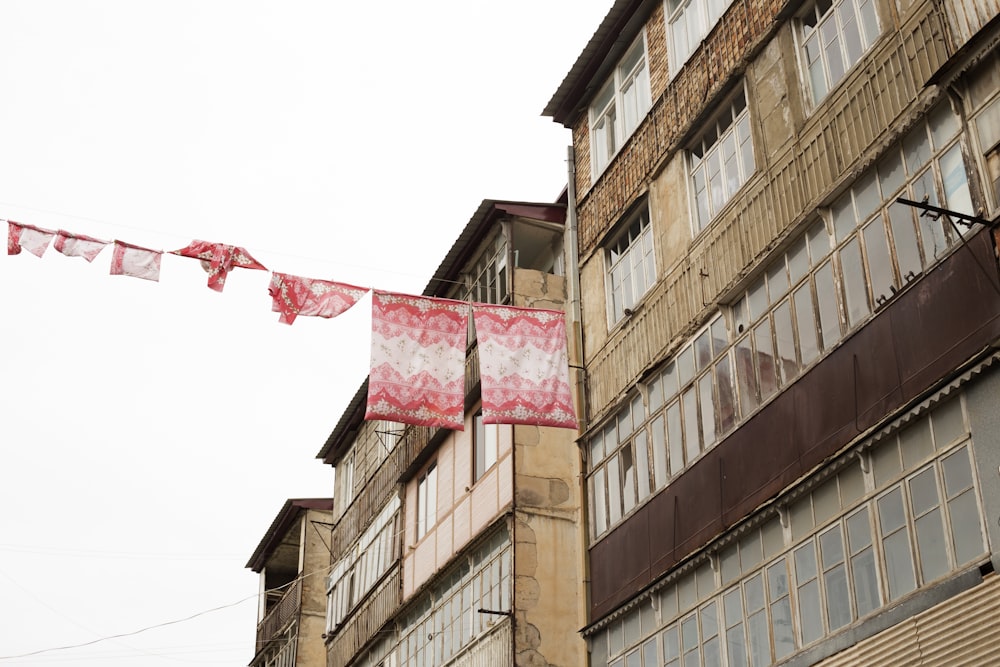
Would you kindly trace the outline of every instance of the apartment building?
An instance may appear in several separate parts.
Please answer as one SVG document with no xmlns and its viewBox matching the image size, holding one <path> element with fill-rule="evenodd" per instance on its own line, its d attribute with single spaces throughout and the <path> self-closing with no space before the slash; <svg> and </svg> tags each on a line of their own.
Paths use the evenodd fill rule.
<svg viewBox="0 0 1000 667">
<path fill-rule="evenodd" d="M 521 425 L 483 424 L 475 330 L 470 326 L 466 365 L 464 430 L 456 430 L 365 420 L 367 381 L 360 387 L 317 456 L 336 469 L 326 631 L 327 664 L 331 667 L 401 667 L 584 664 L 587 646 L 578 631 L 583 624 L 583 564 L 581 472 L 575 430 Z M 423 294 L 465 301 L 562 310 L 565 299 L 563 239 L 566 205 L 486 200 L 481 204 L 431 279 Z"/>
<path fill-rule="evenodd" d="M 250 667 L 325 667 L 326 659 L 322 638 L 326 606 L 325 584 L 329 561 L 329 535 L 333 498 L 303 498 L 287 500 L 262 538 L 246 566 L 259 575 L 260 589 L 255 651 Z"/>
<path fill-rule="evenodd" d="M 612 7 L 543 112 L 572 131 L 574 162 L 568 226 L 577 228 L 586 406 L 580 442 L 585 461 L 589 577 L 585 636 L 593 667 L 813 665 L 1000 665 L 1000 581 L 994 572 L 1000 552 L 1000 374 L 997 367 L 1000 302 L 995 230 L 1000 200 L 1000 5 L 994 0 L 618 0 Z"/>
</svg>

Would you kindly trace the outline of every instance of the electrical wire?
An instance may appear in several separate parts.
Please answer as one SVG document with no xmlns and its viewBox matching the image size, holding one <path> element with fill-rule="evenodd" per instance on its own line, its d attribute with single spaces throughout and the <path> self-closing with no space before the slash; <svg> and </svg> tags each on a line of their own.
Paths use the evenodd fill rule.
<svg viewBox="0 0 1000 667">
<path fill-rule="evenodd" d="M 159 623 L 141 628 L 133 631 L 104 636 L 84 642 L 40 649 L 24 653 L 8 655 L 0 655 L 0 661 L 19 659 L 60 651 L 82 648 L 108 641 L 137 635 L 153 630 L 186 622 L 208 614 L 235 607 L 250 600 L 257 599 L 264 595 L 285 589 L 309 577 L 327 573 L 331 570 L 332 566 L 328 566 L 301 575 L 283 585 L 243 598 L 234 602 L 203 610 L 185 617 Z"/>
</svg>

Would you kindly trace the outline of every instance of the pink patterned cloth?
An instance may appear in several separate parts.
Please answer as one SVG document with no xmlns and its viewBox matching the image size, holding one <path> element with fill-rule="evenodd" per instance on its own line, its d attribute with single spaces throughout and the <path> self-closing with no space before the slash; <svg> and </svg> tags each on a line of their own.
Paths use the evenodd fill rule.
<svg viewBox="0 0 1000 667">
<path fill-rule="evenodd" d="M 67 256 L 84 258 L 88 262 L 92 262 L 109 242 L 83 235 L 70 233 L 64 230 L 59 230 L 52 245 L 57 251 Z"/>
<path fill-rule="evenodd" d="M 371 367 L 369 381 L 366 419 L 383 419 L 408 424 L 464 430 L 464 366 L 468 327 L 468 304 L 464 302 L 391 293 L 375 290 L 373 294 Z"/>
<path fill-rule="evenodd" d="M 565 317 L 561 311 L 474 304 L 473 315 L 478 342 L 484 423 L 523 424 L 572 428 L 578 427 L 569 386 Z"/>
<path fill-rule="evenodd" d="M 22 248 L 39 257 L 43 256 L 56 232 L 13 221 L 8 221 L 8 255 L 20 254 Z"/>
<path fill-rule="evenodd" d="M 20 239 L 21 233 L 23 228 L 20 224 L 13 221 L 7 221 L 8 225 L 8 242 L 7 255 L 16 255 L 21 253 Z"/>
<path fill-rule="evenodd" d="M 272 276 L 269 291 L 273 301 L 271 311 L 280 313 L 279 322 L 291 325 L 298 315 L 332 318 L 346 311 L 367 293 L 368 289 L 331 281 L 305 278 L 276 272 Z"/>
<path fill-rule="evenodd" d="M 143 248 L 115 240 L 110 271 L 111 275 L 124 275 L 154 281 L 159 281 L 160 267 L 162 252 Z"/>
<path fill-rule="evenodd" d="M 244 268 L 262 270 L 268 270 L 250 255 L 245 249 L 225 244 L 194 240 L 189 246 L 172 252 L 171 254 L 200 259 L 203 267 L 208 273 L 208 288 L 222 293 L 228 272 L 235 268 Z"/>
</svg>

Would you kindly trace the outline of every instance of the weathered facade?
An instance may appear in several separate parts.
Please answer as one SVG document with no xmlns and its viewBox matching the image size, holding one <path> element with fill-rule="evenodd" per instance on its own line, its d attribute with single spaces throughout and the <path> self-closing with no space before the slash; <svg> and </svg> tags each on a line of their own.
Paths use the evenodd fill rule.
<svg viewBox="0 0 1000 667">
<path fill-rule="evenodd" d="M 570 193 L 578 231 L 586 417 L 580 444 L 585 460 L 589 585 L 585 629 L 591 665 L 986 664 L 1000 663 L 1000 602 L 994 570 L 1000 551 L 1000 511 L 997 344 L 1000 333 L 1000 278 L 994 234 L 1000 196 L 1000 4 L 994 0 L 664 0 L 619 0 L 613 7 L 544 111 L 573 132 L 575 172 Z M 958 215 L 936 215 L 898 199 L 944 208 Z"/>
<path fill-rule="evenodd" d="M 329 529 L 333 500 L 329 498 L 287 499 L 245 567 L 260 574 L 260 591 L 255 655 L 249 667 L 323 667 L 326 663 L 322 638 L 326 606 L 325 579 L 329 562 Z"/>
<path fill-rule="evenodd" d="M 579 461 L 575 430 L 481 423 L 477 349 L 471 329 L 466 368 L 466 413 L 464 430 L 457 431 L 364 420 L 367 383 L 362 385 L 318 456 L 336 468 L 336 481 L 326 634 L 327 664 L 331 667 L 367 667 L 537 665 L 578 665 L 586 661 L 585 642 L 577 632 L 584 622 L 582 583 L 583 543 L 578 529 L 583 516 Z M 562 310 L 565 299 L 563 244 L 565 204 L 538 204 L 487 200 L 480 206 L 423 293 L 467 301 Z"/>
</svg>

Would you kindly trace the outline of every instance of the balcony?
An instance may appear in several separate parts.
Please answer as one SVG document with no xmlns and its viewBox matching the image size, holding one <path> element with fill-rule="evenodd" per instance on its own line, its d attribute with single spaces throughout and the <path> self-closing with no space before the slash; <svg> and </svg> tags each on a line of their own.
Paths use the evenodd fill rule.
<svg viewBox="0 0 1000 667">
<path fill-rule="evenodd" d="M 256 651 L 258 655 L 267 643 L 278 636 L 293 620 L 298 618 L 301 607 L 301 594 L 302 588 L 301 579 L 296 579 L 289 587 L 283 596 L 276 602 L 270 605 L 267 613 L 257 626 L 256 637 Z"/>
</svg>

